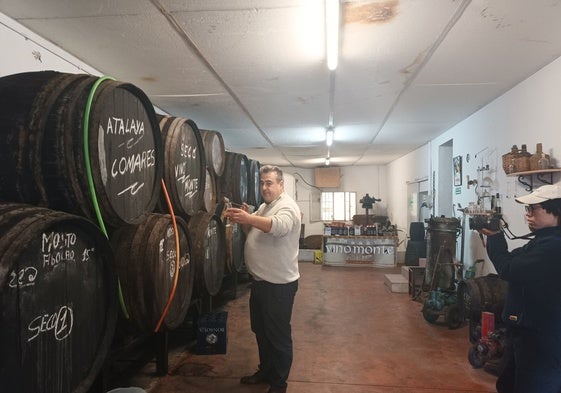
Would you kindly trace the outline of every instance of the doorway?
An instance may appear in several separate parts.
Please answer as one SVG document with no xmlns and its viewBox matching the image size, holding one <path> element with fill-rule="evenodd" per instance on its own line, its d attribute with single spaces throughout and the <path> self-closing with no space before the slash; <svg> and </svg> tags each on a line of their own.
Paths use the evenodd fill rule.
<svg viewBox="0 0 561 393">
<path fill-rule="evenodd" d="M 453 168 L 453 140 L 450 140 L 439 146 L 438 175 L 438 187 L 437 185 L 438 192 L 436 200 L 437 209 L 435 214 L 439 216 L 454 217 L 453 200 L 453 189 L 454 191 L 453 182 L 454 175 Z"/>
</svg>

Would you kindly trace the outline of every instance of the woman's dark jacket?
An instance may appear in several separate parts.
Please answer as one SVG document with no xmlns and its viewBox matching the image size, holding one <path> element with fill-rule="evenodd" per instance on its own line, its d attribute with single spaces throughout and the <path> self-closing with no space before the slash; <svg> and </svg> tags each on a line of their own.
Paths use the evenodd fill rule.
<svg viewBox="0 0 561 393">
<path fill-rule="evenodd" d="M 509 283 L 508 291 L 503 312 L 503 321 L 509 325 L 561 335 L 561 231 L 558 227 L 542 228 L 534 232 L 535 237 L 522 247 L 509 252 L 503 232 L 487 238 L 487 252 L 500 277 Z"/>
</svg>

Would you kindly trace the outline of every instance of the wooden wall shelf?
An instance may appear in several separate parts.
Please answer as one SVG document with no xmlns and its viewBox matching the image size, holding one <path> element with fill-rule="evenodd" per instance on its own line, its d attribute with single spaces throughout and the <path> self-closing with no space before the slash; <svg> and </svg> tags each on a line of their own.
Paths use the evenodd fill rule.
<svg viewBox="0 0 561 393">
<path fill-rule="evenodd" d="M 529 192 L 533 191 L 534 181 L 534 176 L 540 183 L 552 185 L 553 181 L 553 173 L 561 172 L 561 168 L 551 168 L 547 169 L 516 172 L 508 174 L 506 176 L 512 177 L 517 176 L 520 183 L 527 187 L 524 189 Z M 547 179 L 546 177 L 550 177 Z"/>
</svg>

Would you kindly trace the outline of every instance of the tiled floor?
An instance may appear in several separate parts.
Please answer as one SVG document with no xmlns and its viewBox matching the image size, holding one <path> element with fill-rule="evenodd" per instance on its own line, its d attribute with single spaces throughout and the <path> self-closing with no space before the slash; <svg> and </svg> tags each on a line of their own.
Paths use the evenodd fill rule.
<svg viewBox="0 0 561 393">
<path fill-rule="evenodd" d="M 287 392 L 297 393 L 419 393 L 494 392 L 495 377 L 480 369 L 473 369 L 466 358 L 470 345 L 467 325 L 453 331 L 443 324 L 428 324 L 421 315 L 421 303 L 414 301 L 406 294 L 391 293 L 384 287 L 384 273 L 400 273 L 400 269 L 326 267 L 309 263 L 300 263 L 301 277 L 293 315 L 293 334 L 295 355 Z M 239 384 L 240 377 L 254 372 L 257 365 L 257 350 L 253 335 L 250 330 L 248 312 L 248 290 L 243 289 L 236 300 L 229 302 L 225 308 L 228 312 L 228 346 L 226 355 L 197 355 L 183 350 L 170 355 L 169 375 L 159 378 L 151 377 L 149 368 L 137 378 L 136 383 L 150 393 L 221 393 L 266 392 L 267 386 L 244 386 Z"/>
</svg>

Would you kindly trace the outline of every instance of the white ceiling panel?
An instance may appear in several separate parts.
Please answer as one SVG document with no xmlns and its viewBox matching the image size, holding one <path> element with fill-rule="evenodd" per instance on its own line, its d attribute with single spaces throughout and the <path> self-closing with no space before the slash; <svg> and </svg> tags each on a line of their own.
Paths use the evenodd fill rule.
<svg viewBox="0 0 561 393">
<path fill-rule="evenodd" d="M 332 165 L 373 165 L 391 162 L 439 135 L 561 55 L 561 1 L 546 0 L 341 0 L 340 48 L 339 67 L 334 73 L 327 70 L 325 58 L 324 0 L 319 0 L 0 0 L 0 12 L 103 73 L 136 85 L 143 90 L 160 110 L 174 116 L 190 118 L 201 128 L 221 131 L 228 150 L 237 151 L 264 162 L 297 167 L 322 166 L 329 150 Z M 334 145 L 327 150 L 324 137 L 331 118 L 335 127 Z M 17 71 L 17 63 L 0 68 L 4 73 Z M 17 48 L 18 53 L 31 50 L 24 45 Z M 9 53 L 3 56 L 3 62 L 10 61 Z"/>
</svg>

